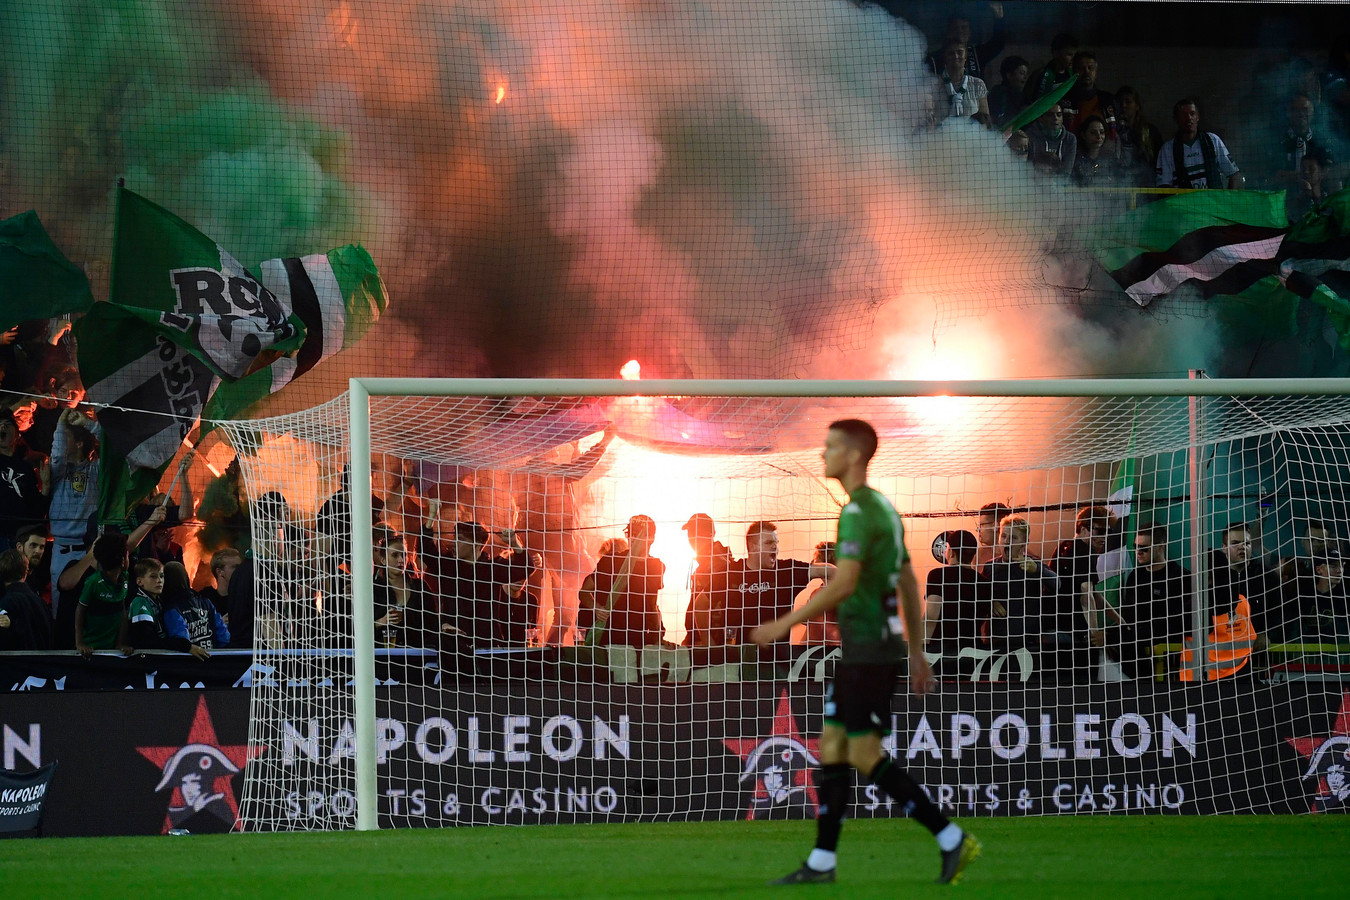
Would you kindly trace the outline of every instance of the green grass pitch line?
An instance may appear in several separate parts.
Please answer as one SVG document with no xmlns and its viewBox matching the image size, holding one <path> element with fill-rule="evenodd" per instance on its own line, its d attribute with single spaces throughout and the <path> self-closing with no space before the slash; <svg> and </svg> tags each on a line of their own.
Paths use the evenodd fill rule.
<svg viewBox="0 0 1350 900">
<path fill-rule="evenodd" d="M 1340 816 L 1288 817 L 1176 817 L 989 819 L 962 820 L 983 842 L 986 850 L 960 885 L 942 888 L 931 883 L 939 865 L 934 842 L 917 824 L 896 820 L 847 821 L 840 850 L 838 884 L 767 888 L 764 881 L 795 868 L 808 852 L 815 832 L 811 822 L 733 822 L 458 829 L 357 833 L 23 840 L 0 842 L 0 891 L 5 897 L 116 900 L 203 897 L 325 900 L 329 898 L 644 898 L 835 897 L 853 900 L 876 897 L 1047 898 L 1147 898 L 1347 897 L 1346 867 L 1350 862 L 1350 818 Z"/>
</svg>

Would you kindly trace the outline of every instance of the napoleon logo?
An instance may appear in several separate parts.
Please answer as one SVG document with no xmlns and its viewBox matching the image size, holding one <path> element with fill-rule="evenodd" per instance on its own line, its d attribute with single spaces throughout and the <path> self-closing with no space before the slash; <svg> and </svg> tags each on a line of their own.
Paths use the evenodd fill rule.
<svg viewBox="0 0 1350 900">
<path fill-rule="evenodd" d="M 169 274 L 176 298 L 175 310 L 160 314 L 161 323 L 187 334 L 196 326 L 197 341 L 202 351 L 223 374 L 235 378 L 248 374 L 259 355 L 279 344 L 297 337 L 299 331 L 289 320 L 289 312 L 269 289 L 248 273 L 238 261 L 222 250 L 220 270 L 203 267 L 170 270 Z"/>
<path fill-rule="evenodd" d="M 753 785 L 753 792 L 746 813 L 746 819 L 780 818 L 794 812 L 808 816 L 814 814 L 817 799 L 811 771 L 818 765 L 817 739 L 803 739 L 798 731 L 787 694 L 783 692 L 780 697 L 775 714 L 772 733 L 766 738 L 724 739 L 723 743 L 743 760 L 743 769 L 739 781 L 742 785 Z"/>
<path fill-rule="evenodd" d="M 220 744 L 204 698 L 200 697 L 186 741 L 178 746 L 137 747 L 138 753 L 161 769 L 161 776 L 154 790 L 158 792 L 169 791 L 167 811 L 162 830 L 166 832 L 172 828 L 184 828 L 195 833 L 229 832 L 237 827 L 238 803 L 234 792 L 233 781 L 249 759 L 259 754 L 263 749 L 239 745 Z"/>
<path fill-rule="evenodd" d="M 1316 781 L 1317 788 L 1311 799 L 1310 810 L 1314 812 L 1350 811 L 1350 692 L 1343 694 L 1341 707 L 1333 721 L 1329 734 L 1324 737 L 1286 738 L 1287 742 L 1302 756 L 1309 760 L 1302 777 L 1303 782 Z"/>
</svg>

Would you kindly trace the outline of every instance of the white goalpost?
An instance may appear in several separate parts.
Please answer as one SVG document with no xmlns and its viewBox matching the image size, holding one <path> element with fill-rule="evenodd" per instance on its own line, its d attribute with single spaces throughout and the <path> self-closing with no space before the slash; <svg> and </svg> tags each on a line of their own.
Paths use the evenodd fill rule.
<svg viewBox="0 0 1350 900">
<path fill-rule="evenodd" d="M 925 607 L 923 645 L 937 678 L 930 696 L 896 695 L 887 746 L 951 815 L 1309 810 L 1335 793 L 1298 740 L 1323 732 L 1350 668 L 1350 621 L 1339 555 L 1350 516 L 1350 382 L 1338 379 L 1047 380 L 959 382 L 352 379 L 347 396 L 311 410 L 270 419 L 219 423 L 238 452 L 251 503 L 257 604 L 250 745 L 240 819 L 248 830 L 810 816 L 822 693 L 839 649 L 830 623 L 798 627 L 790 640 L 761 651 L 746 641 L 752 626 L 805 601 L 826 577 L 843 490 L 821 478 L 818 451 L 829 421 L 858 417 L 873 423 L 881 440 L 869 479 L 899 510 Z M 852 815 L 898 815 L 883 798 L 859 785 Z"/>
</svg>

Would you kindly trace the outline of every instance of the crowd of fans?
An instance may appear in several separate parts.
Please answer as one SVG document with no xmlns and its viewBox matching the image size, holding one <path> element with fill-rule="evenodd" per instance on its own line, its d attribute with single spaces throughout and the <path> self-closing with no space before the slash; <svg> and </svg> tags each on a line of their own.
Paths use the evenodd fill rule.
<svg viewBox="0 0 1350 900">
<path fill-rule="evenodd" d="M 1345 171 L 1336 149 L 1350 139 L 1350 36 L 1335 39 L 1322 71 L 1304 62 L 1297 85 L 1278 98 L 1279 109 L 1268 114 L 1259 141 L 1261 149 L 1249 168 L 1240 168 L 1221 136 L 1204 128 L 1204 101 L 1194 96 L 1149 97 L 1148 109 L 1137 88 L 1123 83 L 1113 91 L 1102 89 L 1097 55 L 1071 34 L 1057 34 L 1050 43 L 1048 60 L 1038 67 L 1024 57 L 1009 54 L 993 65 L 1006 46 L 1001 4 L 993 3 L 995 17 L 990 41 L 974 43 L 970 19 L 954 15 L 938 48 L 928 57 L 935 79 L 929 109 L 929 124 L 935 126 L 949 119 L 969 118 L 1005 134 L 1009 150 L 1045 176 L 1085 187 L 1152 187 L 1202 189 L 1253 187 L 1286 191 L 1290 220 L 1301 217 L 1343 186 Z M 1033 121 L 1013 129 L 1019 114 L 1076 75 L 1077 79 L 1060 100 Z M 1170 106 L 1171 136 L 1152 123 Z M 996 73 L 1000 83 L 989 86 Z"/>
<path fill-rule="evenodd" d="M 152 494 L 122 528 L 98 528 L 99 428 L 69 361 L 65 322 L 29 323 L 6 333 L 0 346 L 9 400 L 0 411 L 0 650 L 170 650 L 204 658 L 219 648 L 351 645 L 351 489 L 348 474 L 310 520 L 296 513 L 285 496 L 273 490 L 250 500 L 237 459 L 195 499 L 188 476 L 194 454 L 183 455 L 168 494 Z M 755 521 L 745 531 L 746 558 L 736 559 L 708 514 L 695 514 L 682 526 L 693 555 L 683 630 L 663 619 L 657 598 L 673 577 L 652 551 L 658 523 L 642 514 L 596 548 L 585 546 L 574 489 L 599 465 L 615 434 L 610 426 L 591 448 L 569 443 L 565 452 L 510 472 L 462 471 L 434 497 L 422 496 L 416 471 L 406 462 L 385 463 L 373 482 L 375 627 L 378 645 L 447 654 L 577 643 L 600 645 L 718 647 L 746 645 L 750 631 L 805 601 L 833 572 L 831 545 L 822 542 L 810 560 L 780 558 L 777 524 Z M 981 508 L 976 532 L 947 531 L 939 543 L 941 565 L 928 574 L 923 639 L 943 677 L 972 678 L 991 656 L 1021 656 L 1042 676 L 1086 681 L 1102 677 L 1146 678 L 1182 667 L 1184 642 L 1195 637 L 1193 582 L 1186 568 L 1168 559 L 1169 535 L 1162 525 L 1144 525 L 1132 537 L 1133 564 L 1110 586 L 1107 560 L 1126 537 L 1108 509 L 1093 505 L 1078 511 L 1073 534 L 1044 561 L 1034 553 L 1029 518 L 1005 505 Z M 1252 529 L 1236 523 L 1217 536 L 1209 573 L 1209 612 L 1251 626 L 1253 671 L 1316 654 L 1318 645 L 1350 644 L 1350 620 L 1339 539 L 1327 522 L 1310 521 L 1295 558 L 1267 562 L 1254 550 Z M 837 643 L 837 631 L 829 621 L 807 625 L 757 657 L 768 665 L 788 665 L 792 643 Z"/>
</svg>

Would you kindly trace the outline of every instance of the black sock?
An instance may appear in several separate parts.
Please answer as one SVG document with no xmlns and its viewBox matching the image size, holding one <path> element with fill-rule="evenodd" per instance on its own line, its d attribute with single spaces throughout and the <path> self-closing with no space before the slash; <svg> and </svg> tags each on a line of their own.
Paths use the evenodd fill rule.
<svg viewBox="0 0 1350 900">
<path fill-rule="evenodd" d="M 831 852 L 836 852 L 843 821 L 847 810 L 851 785 L 851 767 L 848 763 L 826 764 L 818 771 L 818 799 L 816 848 Z"/>
<path fill-rule="evenodd" d="M 904 812 L 919 822 L 935 835 L 949 824 L 949 820 L 943 816 L 918 783 L 913 780 L 904 769 L 894 764 L 890 756 L 886 756 L 874 767 L 868 779 L 888 794 L 892 799 L 901 804 Z"/>
</svg>

